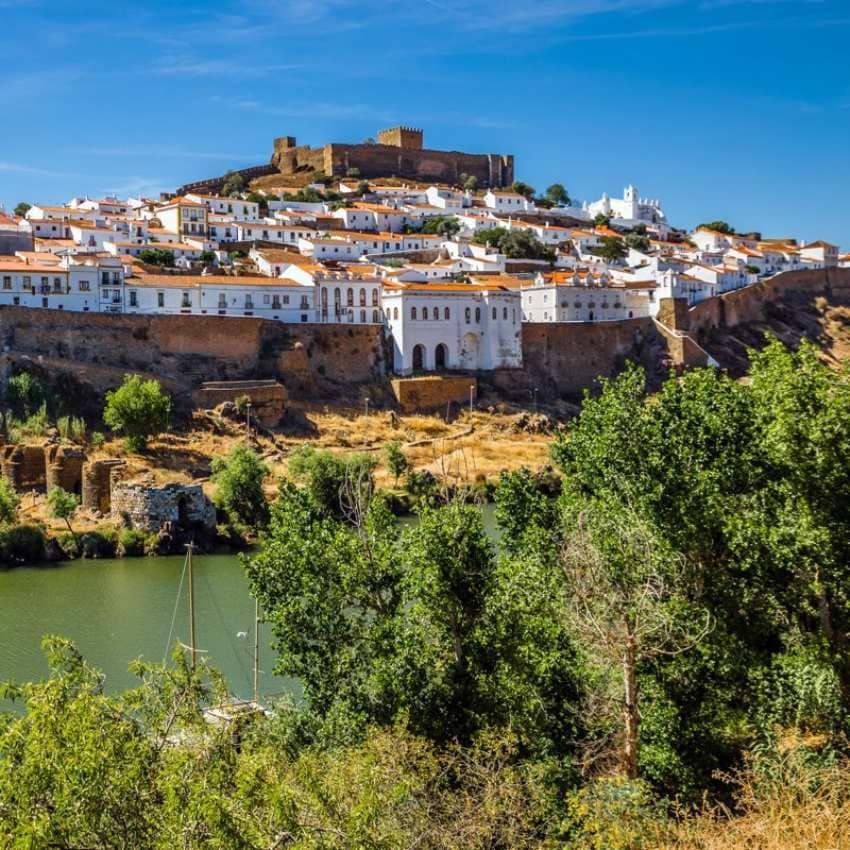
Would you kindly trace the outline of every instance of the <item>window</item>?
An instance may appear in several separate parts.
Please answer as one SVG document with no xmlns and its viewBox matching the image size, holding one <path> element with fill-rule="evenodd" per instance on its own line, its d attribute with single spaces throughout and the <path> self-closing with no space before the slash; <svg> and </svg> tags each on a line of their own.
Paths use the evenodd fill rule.
<svg viewBox="0 0 850 850">
<path fill-rule="evenodd" d="M 379 312 L 377 309 L 373 309 L 372 314 L 372 322 L 376 324 L 378 324 L 380 320 L 379 316 Z"/>
<path fill-rule="evenodd" d="M 105 271 L 101 273 L 101 284 L 104 285 L 109 285 L 109 273 Z"/>
<path fill-rule="evenodd" d="M 422 317 L 423 321 L 428 319 L 428 309 L 427 307 L 423 307 L 422 312 Z"/>
<path fill-rule="evenodd" d="M 23 279 L 23 284 L 25 288 L 31 288 L 31 277 L 29 276 L 24 276 Z"/>
<path fill-rule="evenodd" d="M 12 280 L 11 276 L 3 276 L 3 289 L 8 290 L 12 289 Z"/>
<path fill-rule="evenodd" d="M 394 320 L 398 320 L 399 316 L 399 312 L 397 307 L 393 309 L 393 318 Z"/>
<path fill-rule="evenodd" d="M 53 281 L 53 293 L 61 293 L 62 289 L 62 282 L 61 278 L 55 277 Z"/>
<path fill-rule="evenodd" d="M 366 310 L 361 308 L 360 313 L 360 322 L 362 323 L 366 323 Z"/>
<path fill-rule="evenodd" d="M 137 298 L 137 290 L 129 290 L 129 305 L 132 307 L 138 307 Z"/>
<path fill-rule="evenodd" d="M 480 308 L 476 307 L 475 312 L 475 321 L 476 323 L 480 323 L 481 319 L 481 312 Z"/>
<path fill-rule="evenodd" d="M 218 297 L 218 309 L 226 309 L 227 305 L 226 299 L 226 295 L 224 293 L 220 293 Z"/>
<path fill-rule="evenodd" d="M 447 306 L 444 309 L 444 319 L 449 321 L 450 317 L 450 310 Z"/>
<path fill-rule="evenodd" d="M 283 304 L 287 305 L 290 303 L 290 299 L 289 295 L 284 295 L 283 294 L 282 299 Z"/>
<path fill-rule="evenodd" d="M 14 296 L 13 299 L 13 305 L 15 306 L 19 306 L 20 304 L 20 299 L 18 296 Z"/>
<path fill-rule="evenodd" d="M 377 289 L 373 289 L 372 294 L 372 306 L 378 306 L 378 293 Z"/>
<path fill-rule="evenodd" d="M 81 280 L 79 283 L 79 287 L 80 291 L 84 291 L 86 292 L 90 291 L 90 282 L 87 280 Z"/>
<path fill-rule="evenodd" d="M 367 302 L 367 297 L 365 288 L 361 288 L 359 294 L 359 300 L 360 306 L 365 306 Z"/>
<path fill-rule="evenodd" d="M 347 306 L 353 306 L 354 302 L 354 294 L 353 289 L 349 287 L 346 294 L 347 300 Z"/>
<path fill-rule="evenodd" d="M 121 277 L 120 273 L 116 272 L 113 272 L 112 279 L 113 286 L 114 285 L 120 285 L 121 283 Z"/>
<path fill-rule="evenodd" d="M 157 306 L 162 309 L 165 305 L 164 304 L 164 292 L 158 292 L 157 295 Z"/>
<path fill-rule="evenodd" d="M 274 294 L 272 301 L 272 305 L 273 309 L 280 309 L 281 304 L 280 301 L 280 297 L 278 294 Z"/>
<path fill-rule="evenodd" d="M 189 292 L 183 292 L 182 295 L 181 308 L 191 308 L 190 296 Z"/>
<path fill-rule="evenodd" d="M 497 309 L 494 305 L 494 307 L 492 307 L 492 320 L 497 320 Z"/>
<path fill-rule="evenodd" d="M 503 320 L 507 321 L 508 317 L 508 311 L 507 307 L 503 307 Z"/>
<path fill-rule="evenodd" d="M 254 306 L 252 297 L 253 296 L 249 293 L 245 295 L 245 309 L 253 309 Z"/>
<path fill-rule="evenodd" d="M 270 295 L 266 293 L 264 293 L 263 298 L 263 303 L 265 304 L 269 304 L 270 302 Z"/>
<path fill-rule="evenodd" d="M 417 317 L 417 309 L 414 305 L 412 308 L 411 306 L 411 319 L 416 321 Z"/>
<path fill-rule="evenodd" d="M 470 324 L 471 320 L 471 311 L 469 307 L 465 308 L 465 320 L 466 324 Z"/>
</svg>

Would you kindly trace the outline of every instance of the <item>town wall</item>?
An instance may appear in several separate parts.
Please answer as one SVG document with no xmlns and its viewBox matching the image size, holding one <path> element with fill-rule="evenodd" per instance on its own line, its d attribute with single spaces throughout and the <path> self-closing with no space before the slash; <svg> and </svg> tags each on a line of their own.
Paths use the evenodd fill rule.
<svg viewBox="0 0 850 850">
<path fill-rule="evenodd" d="M 391 383 L 394 396 L 402 412 L 409 413 L 420 411 L 443 411 L 450 405 L 462 405 L 469 402 L 471 387 L 473 397 L 477 396 L 477 382 L 474 376 L 439 376 L 428 376 L 392 379 Z"/>
<path fill-rule="evenodd" d="M 0 306 L 0 341 L 7 363 L 29 362 L 33 368 L 54 376 L 68 374 L 99 394 L 119 383 L 122 375 L 129 372 L 154 375 L 176 394 L 190 393 L 206 381 L 273 379 L 281 382 L 291 397 L 338 398 L 356 390 L 356 385 L 382 379 L 386 370 L 381 325 L 286 324 L 263 319 L 207 316 L 97 314 Z"/>
<path fill-rule="evenodd" d="M 651 380 L 661 375 L 667 365 L 671 365 L 665 342 L 651 318 L 589 323 L 523 323 L 522 343 L 523 349 L 523 365 L 521 369 L 498 370 L 491 375 L 481 377 L 501 392 L 520 401 L 534 397 L 541 399 L 577 396 L 584 390 L 597 387 L 599 377 L 614 377 L 629 360 L 643 364 L 647 368 Z"/>
<path fill-rule="evenodd" d="M 814 296 L 822 294 L 834 299 L 846 301 L 850 298 L 850 268 L 826 268 L 828 269 L 790 271 L 776 275 L 767 280 L 706 300 L 692 307 L 690 311 L 691 330 L 701 343 L 704 336 L 713 329 L 731 327 L 746 322 L 764 321 L 766 306 L 779 300 L 788 294 L 799 293 Z"/>
</svg>

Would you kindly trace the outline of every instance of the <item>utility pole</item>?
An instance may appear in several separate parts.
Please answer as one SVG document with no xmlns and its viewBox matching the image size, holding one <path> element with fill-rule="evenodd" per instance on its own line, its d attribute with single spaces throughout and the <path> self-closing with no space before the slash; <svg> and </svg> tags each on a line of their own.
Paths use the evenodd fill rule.
<svg viewBox="0 0 850 850">
<path fill-rule="evenodd" d="M 250 445 L 251 435 L 251 403 L 252 402 L 248 401 L 246 407 L 246 441 L 248 445 Z"/>
<path fill-rule="evenodd" d="M 469 390 L 469 406 L 470 416 L 473 412 L 474 406 L 475 385 L 470 385 Z"/>
</svg>

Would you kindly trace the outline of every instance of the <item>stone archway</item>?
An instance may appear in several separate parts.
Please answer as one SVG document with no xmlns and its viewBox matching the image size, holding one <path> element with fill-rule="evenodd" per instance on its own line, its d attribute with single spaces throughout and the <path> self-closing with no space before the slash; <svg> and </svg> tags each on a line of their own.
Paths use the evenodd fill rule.
<svg viewBox="0 0 850 850">
<path fill-rule="evenodd" d="M 444 343 L 440 343 L 436 346 L 435 353 L 435 371 L 445 370 L 448 366 L 448 351 L 447 347 Z"/>
<path fill-rule="evenodd" d="M 423 371 L 425 367 L 425 347 L 421 344 L 416 344 L 413 349 L 412 356 L 412 365 L 413 371 Z"/>
</svg>

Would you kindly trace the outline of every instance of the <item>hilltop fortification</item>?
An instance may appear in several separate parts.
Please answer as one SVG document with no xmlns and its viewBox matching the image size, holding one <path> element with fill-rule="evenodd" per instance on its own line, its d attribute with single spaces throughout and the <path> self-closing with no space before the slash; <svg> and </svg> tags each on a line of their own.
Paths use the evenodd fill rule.
<svg viewBox="0 0 850 850">
<path fill-rule="evenodd" d="M 298 144 L 295 136 L 283 136 L 275 139 L 270 164 L 240 170 L 246 181 L 273 174 L 290 175 L 313 172 L 335 177 L 356 176 L 367 179 L 392 177 L 457 184 L 463 175 L 475 177 L 479 186 L 497 188 L 509 186 L 514 180 L 514 159 L 512 155 L 498 154 L 475 154 L 457 151 L 430 150 L 424 147 L 424 134 L 421 129 L 399 126 L 380 131 L 375 141 L 356 144 L 332 142 L 316 148 Z M 222 175 L 182 186 L 177 191 L 180 195 L 188 191 L 218 191 L 226 178 Z"/>
</svg>

